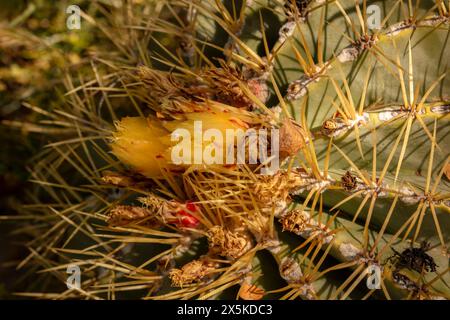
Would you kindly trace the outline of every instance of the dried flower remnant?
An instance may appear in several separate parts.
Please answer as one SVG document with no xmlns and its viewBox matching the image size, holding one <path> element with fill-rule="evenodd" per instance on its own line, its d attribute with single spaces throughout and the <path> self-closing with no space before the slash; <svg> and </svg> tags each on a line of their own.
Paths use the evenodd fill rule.
<svg viewBox="0 0 450 320">
<path fill-rule="evenodd" d="M 244 234 L 236 232 L 232 232 L 225 229 L 221 226 L 214 226 L 208 230 L 207 235 L 208 240 L 210 249 L 214 252 L 222 256 L 234 259 L 236 259 L 243 255 L 251 246 L 251 242 L 248 236 Z"/>
<path fill-rule="evenodd" d="M 227 104 L 234 107 L 247 109 L 251 110 L 255 107 L 254 103 L 245 93 L 240 86 L 247 85 L 251 93 L 255 96 L 263 103 L 267 101 L 269 94 L 268 86 L 265 79 L 254 75 L 249 72 L 243 72 L 222 62 L 221 68 L 210 68 L 205 70 L 200 76 L 208 83 L 208 86 L 211 91 L 211 95 L 216 101 Z"/>
<path fill-rule="evenodd" d="M 180 269 L 174 268 L 169 272 L 169 276 L 172 282 L 172 285 L 176 287 L 181 287 L 204 280 L 208 276 L 214 273 L 217 266 L 217 264 L 209 261 L 205 259 L 201 259 L 192 261 L 186 264 Z"/>
<path fill-rule="evenodd" d="M 158 226 L 160 224 L 152 212 L 145 208 L 140 207 L 123 205 L 120 205 L 113 208 L 110 212 L 107 221 L 109 225 L 114 226 L 125 226 L 132 223 L 136 223 L 145 222 L 146 225 Z"/>
<path fill-rule="evenodd" d="M 299 210 L 295 210 L 286 214 L 282 217 L 280 219 L 283 229 L 283 231 L 287 231 L 297 233 L 299 234 L 305 231 L 306 229 L 311 227 L 310 222 L 311 218 L 304 212 Z"/>
<path fill-rule="evenodd" d="M 197 205 L 190 201 L 184 203 L 173 200 L 168 200 L 152 195 L 148 195 L 150 196 L 137 198 L 148 210 L 156 213 L 164 223 L 171 224 L 181 228 L 194 228 L 199 227 L 200 223 L 198 216 L 200 213 L 200 209 Z"/>
<path fill-rule="evenodd" d="M 271 205 L 273 201 L 278 200 L 285 201 L 290 199 L 290 191 L 303 185 L 304 179 L 296 172 L 288 172 L 284 170 L 276 172 L 274 175 L 262 176 L 258 177 L 258 181 L 255 182 L 254 186 L 255 194 L 259 200 L 266 205 L 269 206 Z"/>
</svg>

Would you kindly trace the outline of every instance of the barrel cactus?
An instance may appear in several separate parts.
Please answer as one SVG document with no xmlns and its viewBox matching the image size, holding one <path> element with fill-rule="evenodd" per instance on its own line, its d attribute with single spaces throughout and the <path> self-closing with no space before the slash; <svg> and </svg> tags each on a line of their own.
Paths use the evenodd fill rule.
<svg viewBox="0 0 450 320">
<path fill-rule="evenodd" d="M 66 103 L 50 111 L 35 105 L 41 123 L 59 132 L 47 135 L 48 145 L 35 159 L 30 173 L 36 185 L 22 209 L 25 219 L 33 219 L 33 228 L 24 228 L 35 238 L 28 246 L 32 252 L 22 264 L 37 272 L 41 285 L 23 295 L 58 298 L 224 299 L 446 299 L 450 297 L 449 282 L 450 172 L 449 155 L 450 136 L 449 3 L 442 0 L 403 1 L 325 0 L 250 0 L 244 1 L 170 0 L 162 1 L 128 1 L 110 6 L 99 3 L 95 15 L 82 13 L 83 23 L 104 34 L 104 51 L 92 57 L 90 73 L 77 74 L 72 70 L 66 71 Z M 81 269 L 81 285 L 66 288 L 67 269 L 74 266 Z M 252 157 L 252 139 L 266 142 L 267 158 Z M 187 135 L 189 144 L 180 161 L 173 160 L 182 137 L 179 132 Z M 245 130 L 253 135 L 238 135 Z"/>
</svg>

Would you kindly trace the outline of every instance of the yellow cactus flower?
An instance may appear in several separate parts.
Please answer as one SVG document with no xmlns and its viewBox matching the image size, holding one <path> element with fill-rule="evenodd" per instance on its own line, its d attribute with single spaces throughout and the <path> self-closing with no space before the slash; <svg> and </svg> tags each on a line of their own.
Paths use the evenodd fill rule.
<svg viewBox="0 0 450 320">
<path fill-rule="evenodd" d="M 125 163 L 130 166 L 139 173 L 147 177 L 154 177 L 156 178 L 161 176 L 161 170 L 169 170 L 176 169 L 170 163 L 167 152 L 170 145 L 165 144 L 163 137 L 170 134 L 165 128 L 161 126 L 159 122 L 152 118 L 134 117 L 125 117 L 117 125 L 117 131 L 113 134 L 114 141 L 111 147 L 113 152 L 121 162 Z"/>
<path fill-rule="evenodd" d="M 162 178 L 162 170 L 174 172 L 179 172 L 184 170 L 186 166 L 173 161 L 172 155 L 179 141 L 176 134 L 182 130 L 188 134 L 182 138 L 188 141 L 182 141 L 189 144 L 190 151 L 187 158 L 184 154 L 185 162 L 182 164 L 203 164 L 203 154 L 209 152 L 212 157 L 216 157 L 217 163 L 225 163 L 226 151 L 239 143 L 237 138 L 239 129 L 244 131 L 248 128 L 261 125 L 261 117 L 241 110 L 217 103 L 210 102 L 204 111 L 184 113 L 182 119 L 162 121 L 153 117 L 125 117 L 117 125 L 117 130 L 113 135 L 112 151 L 121 162 L 130 166 L 139 173 L 150 178 Z M 215 130 L 215 138 L 204 134 L 211 129 Z M 196 157 L 199 153 L 201 157 L 200 163 Z M 227 138 L 217 139 L 216 135 Z"/>
</svg>

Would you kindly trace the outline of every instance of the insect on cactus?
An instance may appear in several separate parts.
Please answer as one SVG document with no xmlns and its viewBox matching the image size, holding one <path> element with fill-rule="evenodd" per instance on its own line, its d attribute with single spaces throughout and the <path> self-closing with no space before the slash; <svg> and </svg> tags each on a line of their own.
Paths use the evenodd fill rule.
<svg viewBox="0 0 450 320">
<path fill-rule="evenodd" d="M 67 76 L 67 105 L 50 113 L 35 107 L 52 125 L 70 128 L 64 137 L 53 137 L 31 171 L 36 187 L 23 211 L 37 220 L 31 256 L 25 261 L 45 279 L 64 279 L 65 268 L 72 263 L 81 267 L 84 276 L 80 289 L 48 293 L 48 297 L 118 298 L 131 296 L 147 299 L 217 299 L 233 297 L 243 299 L 444 299 L 450 298 L 448 249 L 450 220 L 449 151 L 450 140 L 449 3 L 442 0 L 402 1 L 328 0 L 166 1 L 144 3 L 131 1 L 100 11 L 106 16 L 94 18 L 85 13 L 86 22 L 95 24 L 111 42 L 110 55 L 92 60 L 92 75 Z M 270 174 L 261 173 L 268 161 L 250 161 L 251 141 L 235 132 L 254 129 L 257 138 L 278 136 L 278 150 L 271 149 L 274 140 L 266 139 L 267 159 L 279 158 L 279 168 Z M 177 129 L 204 137 L 200 140 L 192 139 L 189 152 L 213 155 L 215 162 L 174 163 L 172 155 L 178 144 Z M 226 153 L 237 154 L 239 145 L 244 145 L 244 163 L 225 162 Z M 215 130 L 214 139 L 206 134 L 209 129 Z M 231 139 L 219 139 L 231 131 Z"/>
</svg>

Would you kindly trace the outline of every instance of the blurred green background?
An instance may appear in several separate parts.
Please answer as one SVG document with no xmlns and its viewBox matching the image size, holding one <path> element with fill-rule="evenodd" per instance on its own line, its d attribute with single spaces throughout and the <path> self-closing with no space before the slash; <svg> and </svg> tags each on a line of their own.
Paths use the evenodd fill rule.
<svg viewBox="0 0 450 320">
<path fill-rule="evenodd" d="M 99 44 L 89 26 L 84 26 L 81 30 L 71 31 L 66 28 L 66 9 L 69 5 L 78 4 L 84 11 L 91 12 L 92 1 L 65 1 L 37 0 L 33 1 L 15 0 L 0 0 L 0 133 L 1 141 L 0 164 L 0 299 L 14 298 L 13 292 L 22 291 L 29 285 L 25 270 L 17 270 L 16 266 L 28 253 L 25 245 L 29 240 L 22 231 L 24 227 L 17 218 L 20 204 L 27 196 L 29 174 L 27 168 L 33 161 L 33 157 L 46 143 L 45 137 L 34 135 L 40 129 L 32 125 L 39 120 L 37 112 L 32 112 L 29 106 L 38 106 L 46 110 L 51 110 L 63 101 L 64 86 L 62 82 L 61 71 L 69 65 L 82 72 L 83 61 L 81 57 L 86 56 Z M 96 1 L 98 5 L 103 1 Z"/>
</svg>

